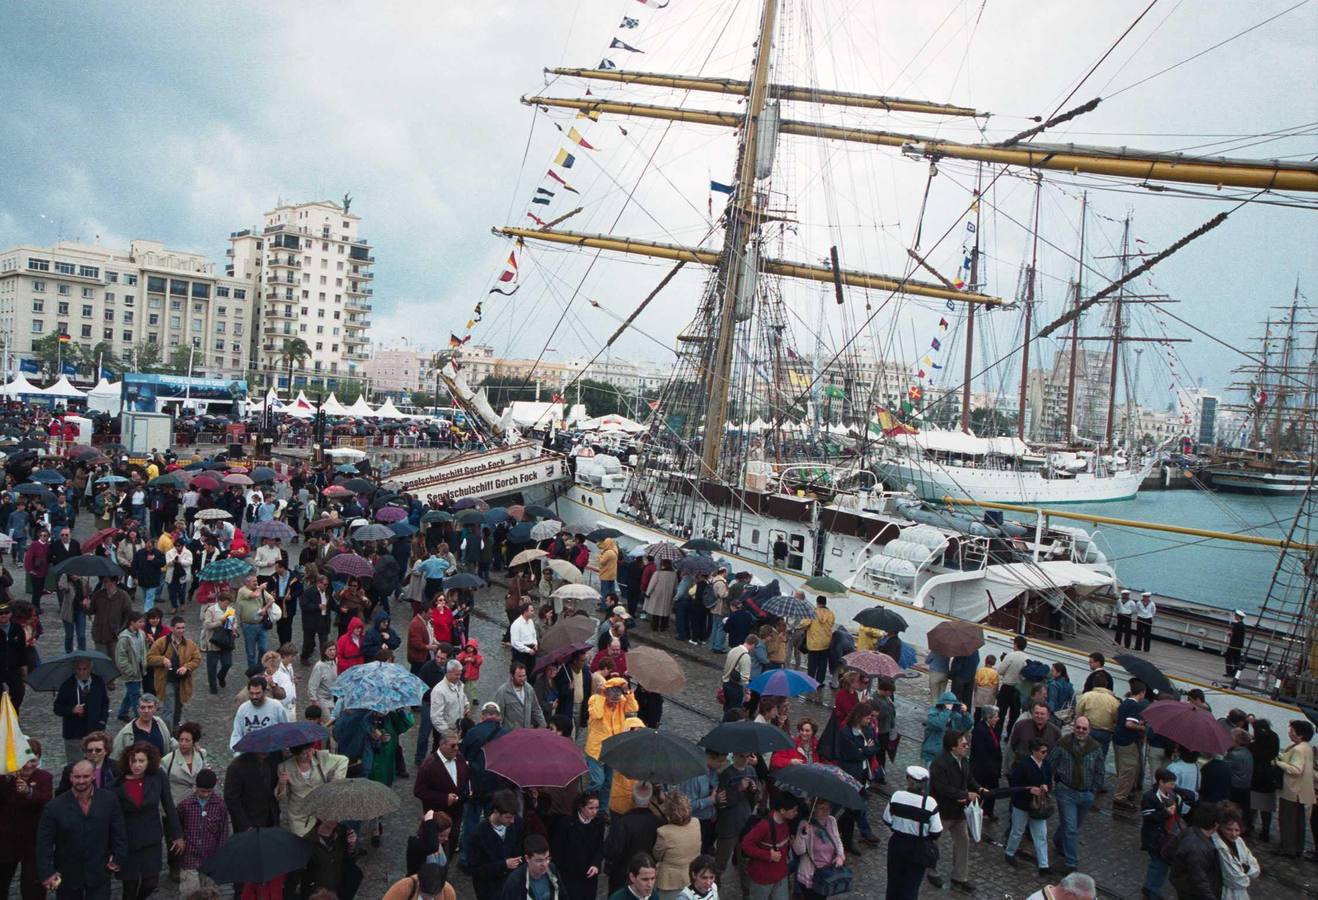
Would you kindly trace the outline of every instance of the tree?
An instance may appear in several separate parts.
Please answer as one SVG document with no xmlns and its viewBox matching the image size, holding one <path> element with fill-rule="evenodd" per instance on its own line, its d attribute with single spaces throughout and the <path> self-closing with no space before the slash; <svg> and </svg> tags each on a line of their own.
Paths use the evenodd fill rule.
<svg viewBox="0 0 1318 900">
<path fill-rule="evenodd" d="M 71 343 L 60 344 L 60 332 L 54 332 L 32 342 L 32 352 L 45 372 L 59 374 L 60 362 L 77 363 L 77 351 Z"/>
<path fill-rule="evenodd" d="M 129 355 L 129 365 L 132 371 L 144 372 L 159 365 L 161 361 L 161 345 L 157 342 L 143 340 L 134 344 Z"/>
<path fill-rule="evenodd" d="M 185 345 L 181 345 L 174 348 L 171 352 L 168 363 L 155 366 L 153 370 L 166 374 L 186 376 L 194 366 L 202 361 L 202 354 L 191 347 Z"/>
<path fill-rule="evenodd" d="M 102 369 L 107 370 L 114 375 L 122 375 L 125 370 L 125 364 L 114 351 L 113 344 L 108 341 L 101 341 L 89 348 L 82 344 L 77 345 L 80 359 L 80 367 L 90 371 L 95 379 L 99 379 Z"/>
<path fill-rule="evenodd" d="M 290 392 L 292 391 L 294 365 L 301 367 L 311 355 L 312 351 L 304 339 L 297 337 L 284 339 L 280 351 L 279 358 L 281 362 L 287 369 L 287 382 Z"/>
</svg>

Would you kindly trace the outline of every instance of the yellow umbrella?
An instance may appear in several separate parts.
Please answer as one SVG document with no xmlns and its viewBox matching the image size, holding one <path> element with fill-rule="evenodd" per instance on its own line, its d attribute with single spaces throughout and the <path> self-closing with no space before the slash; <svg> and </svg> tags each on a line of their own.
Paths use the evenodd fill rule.
<svg viewBox="0 0 1318 900">
<path fill-rule="evenodd" d="M 11 774 L 19 771 L 32 756 L 28 738 L 22 733 L 18 719 L 18 715 L 7 690 L 0 695 L 0 774 Z"/>
</svg>

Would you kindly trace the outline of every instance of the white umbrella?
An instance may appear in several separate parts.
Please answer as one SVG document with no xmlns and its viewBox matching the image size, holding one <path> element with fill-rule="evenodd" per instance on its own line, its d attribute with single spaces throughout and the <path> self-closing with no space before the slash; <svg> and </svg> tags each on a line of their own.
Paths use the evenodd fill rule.
<svg viewBox="0 0 1318 900">
<path fill-rule="evenodd" d="M 359 460 L 364 459 L 368 456 L 366 452 L 356 448 L 344 447 L 337 447 L 325 451 L 325 454 L 335 459 L 346 459 Z"/>
<path fill-rule="evenodd" d="M 535 560 L 544 558 L 549 555 L 546 551 L 536 548 L 532 548 L 519 552 L 510 562 L 510 568 L 530 563 Z"/>
<path fill-rule="evenodd" d="M 547 520 L 535 524 L 531 530 L 530 535 L 533 540 L 546 540 L 557 536 L 563 529 L 562 523 L 554 520 Z"/>
<path fill-rule="evenodd" d="M 586 584 L 574 583 L 569 583 L 553 591 L 551 596 L 556 599 L 564 599 L 598 601 L 601 597 L 600 593 L 594 588 Z"/>
<path fill-rule="evenodd" d="M 584 579 L 579 569 L 571 563 L 565 560 L 557 559 L 553 559 L 548 562 L 549 568 L 562 580 L 575 584 L 580 582 Z"/>
</svg>

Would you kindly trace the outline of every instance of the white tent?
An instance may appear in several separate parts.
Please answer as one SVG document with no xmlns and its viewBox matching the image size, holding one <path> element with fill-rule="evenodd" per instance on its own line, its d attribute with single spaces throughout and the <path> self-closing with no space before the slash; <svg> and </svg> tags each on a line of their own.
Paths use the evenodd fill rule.
<svg viewBox="0 0 1318 900">
<path fill-rule="evenodd" d="M 61 375 L 61 377 L 52 385 L 41 390 L 41 393 L 46 396 L 68 399 L 80 399 L 86 396 L 84 392 L 74 387 L 69 381 L 67 376 Z"/>
<path fill-rule="evenodd" d="M 250 410 L 259 413 L 263 413 L 268 409 L 272 412 L 283 411 L 284 405 L 278 396 L 274 388 L 272 386 L 263 400 L 250 404 Z"/>
<path fill-rule="evenodd" d="M 372 417 L 377 415 L 375 411 L 367 403 L 363 396 L 359 395 L 358 399 L 346 410 L 349 415 L 360 417 Z"/>
<path fill-rule="evenodd" d="M 342 403 L 338 401 L 334 393 L 331 393 L 327 399 L 321 405 L 321 410 L 331 416 L 342 416 L 350 414 L 348 408 L 344 407 Z"/>
<path fill-rule="evenodd" d="M 314 410 L 314 406 L 307 397 L 304 391 L 300 390 L 292 402 L 296 406 L 300 408 L 309 408 Z"/>
<path fill-rule="evenodd" d="M 16 398 L 20 396 L 34 396 L 43 394 L 41 389 L 34 386 L 24 377 L 23 373 L 19 372 L 11 382 L 3 387 L 2 393 L 7 397 L 12 398 Z"/>
<path fill-rule="evenodd" d="M 116 415 L 122 411 L 122 390 L 121 385 L 113 384 L 103 378 L 87 393 L 87 408 L 89 412 L 102 412 Z"/>
<path fill-rule="evenodd" d="M 375 415 L 383 419 L 403 419 L 408 417 L 396 408 L 391 398 L 389 398 L 376 410 Z"/>
<path fill-rule="evenodd" d="M 576 427 L 583 431 L 620 431 L 628 433 L 637 433 L 646 430 L 646 426 L 620 415 L 613 414 L 602 416 L 577 423 Z"/>
<path fill-rule="evenodd" d="M 504 416 L 509 417 L 514 424 L 522 428 L 531 428 L 548 429 L 563 418 L 565 404 L 561 403 L 534 401 L 513 401 L 505 411 Z"/>
</svg>

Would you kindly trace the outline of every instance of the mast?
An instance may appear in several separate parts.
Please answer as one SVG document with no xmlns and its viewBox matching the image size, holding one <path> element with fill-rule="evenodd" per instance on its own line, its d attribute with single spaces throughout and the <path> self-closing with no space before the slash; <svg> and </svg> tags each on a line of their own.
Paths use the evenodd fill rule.
<svg viewBox="0 0 1318 900">
<path fill-rule="evenodd" d="M 755 278 L 756 272 L 743 272 L 747 249 L 762 216 L 754 191 L 760 119 L 767 101 L 769 68 L 778 10 L 778 0 L 765 0 L 762 11 L 755 63 L 750 84 L 737 176 L 737 188 L 730 204 L 724 251 L 725 281 L 712 358 L 706 385 L 705 431 L 702 446 L 703 474 L 717 475 L 728 402 L 736 322 L 734 313 L 743 275 Z"/>
<path fill-rule="evenodd" d="M 1105 447 L 1112 450 L 1115 421 L 1115 402 L 1122 335 L 1122 303 L 1125 293 L 1124 284 L 1113 299 L 1114 309 L 1113 327 L 1111 341 L 1111 354 L 1109 378 L 1109 395 L 1105 434 Z M 1128 273 L 1128 260 L 1130 218 L 1129 213 L 1124 220 L 1120 267 L 1122 278 Z"/>
<path fill-rule="evenodd" d="M 1273 461 L 1277 461 L 1280 457 L 1283 416 L 1287 402 L 1286 383 L 1290 375 L 1298 307 L 1298 284 L 1291 308 L 1286 334 L 1283 345 L 1276 392 L 1271 440 L 1271 449 Z"/>
<path fill-rule="evenodd" d="M 1075 389 L 1079 343 L 1079 315 L 1073 319 L 1071 336 L 1064 440 L 1070 443 L 1073 433 Z M 1082 196 L 1082 209 L 1078 258 L 1078 272 L 1074 290 L 1074 307 L 1079 308 L 1081 298 L 1084 268 L 1084 252 L 1087 204 L 1087 191 Z"/>
<path fill-rule="evenodd" d="M 973 375 L 973 348 L 975 317 L 975 310 L 973 304 L 968 307 L 960 424 L 961 432 L 970 434 L 971 383 Z M 971 253 L 971 262 L 969 276 L 969 287 L 973 292 L 976 288 L 980 238 L 982 165 L 977 167 L 977 178 L 974 198 L 975 218 L 975 238 Z"/>
<path fill-rule="evenodd" d="M 1027 386 L 1029 374 L 1030 348 L 1032 321 L 1032 309 L 1035 296 L 1035 285 L 1038 245 L 1038 232 L 1042 179 L 1036 180 L 1036 191 L 1033 220 L 1031 260 L 1026 282 L 1025 313 L 1023 329 L 1022 361 L 1019 388 L 1017 436 L 1022 442 L 1025 437 L 1025 417 Z"/>
</svg>

